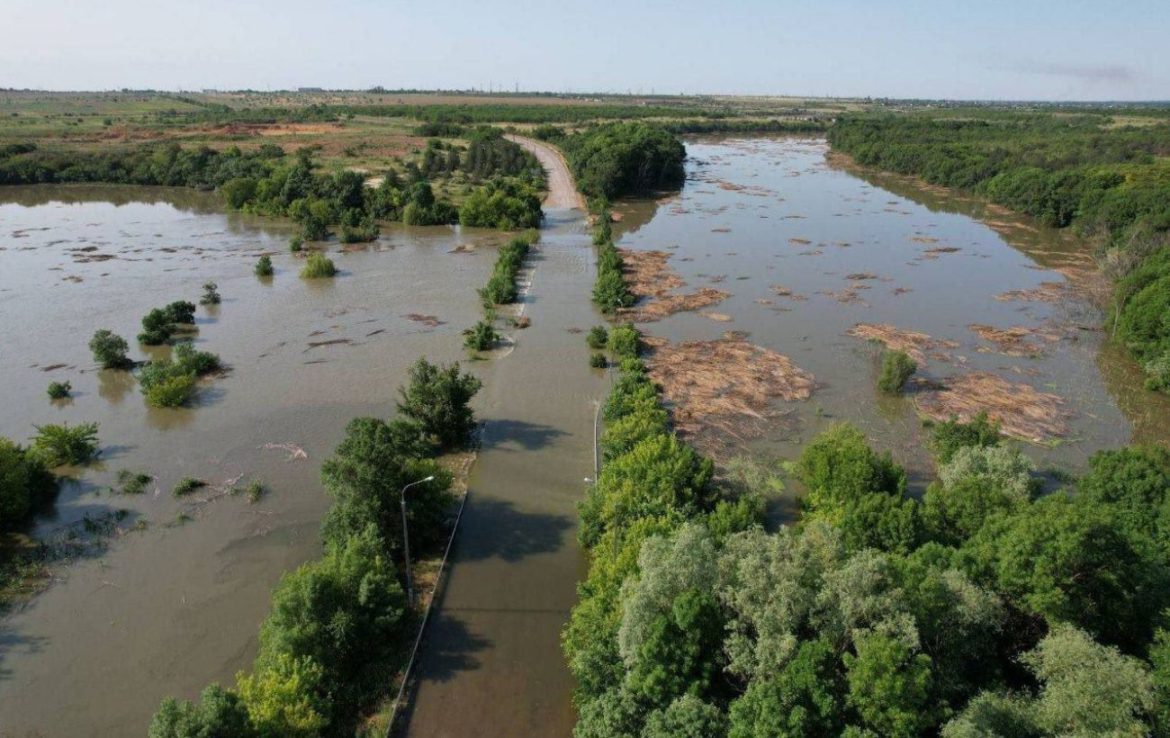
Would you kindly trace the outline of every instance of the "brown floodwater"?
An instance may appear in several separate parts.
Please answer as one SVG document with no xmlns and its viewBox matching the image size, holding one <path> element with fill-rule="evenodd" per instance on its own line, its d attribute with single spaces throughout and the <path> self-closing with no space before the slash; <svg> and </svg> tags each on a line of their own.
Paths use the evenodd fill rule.
<svg viewBox="0 0 1170 738">
<path fill-rule="evenodd" d="M 1170 403 L 1166 397 L 1143 389 L 1141 373 L 1100 331 L 1102 313 L 1085 294 L 1071 286 L 1057 302 L 995 299 L 1006 292 L 1068 282 L 1065 275 L 1093 264 L 1084 246 L 1069 236 L 975 200 L 917 184 L 906 178 L 875 175 L 829 164 L 827 143 L 811 138 L 688 141 L 687 183 L 678 196 L 620 206 L 619 248 L 665 250 L 671 255 L 668 264 L 686 283 L 679 293 L 709 286 L 731 293 L 725 301 L 705 308 L 714 318 L 687 311 L 641 326 L 646 334 L 672 341 L 717 339 L 728 330 L 747 332 L 747 340 L 783 354 L 816 377 L 816 388 L 809 400 L 777 403 L 783 415 L 747 446 L 764 456 L 792 458 L 804 441 L 831 422 L 850 421 L 906 465 L 919 484 L 930 476 L 930 463 L 922 449 L 922 425 L 910 397 L 883 398 L 876 389 L 878 347 L 845 333 L 857 323 L 889 324 L 955 343 L 942 361 L 931 357 L 919 373 L 933 381 L 972 371 L 985 371 L 1063 398 L 1069 432 L 1043 445 L 1022 444 L 1040 465 L 1076 471 L 1092 451 L 1138 442 L 1170 440 Z M 1006 356 L 973 332 L 970 324 L 1037 329 L 1051 337 L 1033 339 L 1043 350 L 1035 357 Z"/>
<path fill-rule="evenodd" d="M 55 567 L 52 586 L 0 622 L 0 735 L 141 735 L 163 696 L 193 697 L 209 682 L 229 683 L 254 657 L 258 627 L 269 609 L 270 591 L 282 573 L 319 554 L 318 524 L 329 503 L 318 479 L 319 468 L 354 416 L 389 416 L 408 366 L 420 356 L 446 361 L 465 358 L 459 333 L 481 316 L 477 289 L 487 278 L 503 235 L 494 232 L 387 225 L 378 241 L 344 253 L 328 248 L 341 273 L 333 280 L 305 281 L 296 276 L 301 261 L 287 251 L 290 223 L 223 212 L 214 196 L 182 190 L 105 187 L 35 187 L 0 189 L 0 384 L 3 388 L 0 434 L 24 443 L 34 432 L 33 424 L 98 421 L 102 457 L 67 484 L 32 533 L 57 536 L 84 520 L 122 507 L 130 511 L 123 528 L 147 520 L 147 528 L 118 535 L 101 555 Z M 191 408 L 149 409 L 130 374 L 97 370 L 86 344 L 95 330 L 106 327 L 132 341 L 147 310 L 182 298 L 197 302 L 204 281 L 218 282 L 222 305 L 198 309 L 197 347 L 218 353 L 230 371 L 204 382 Z M 239 476 L 262 479 L 270 492 L 254 506 L 238 495 L 195 505 L 173 499 L 169 490 L 180 477 L 196 476 L 218 486 Z M 157 477 L 143 496 L 131 497 L 102 491 L 122 468 L 145 471 Z M 49 381 L 71 381 L 74 399 L 53 403 L 44 393 Z M 251 273 L 260 253 L 270 253 L 277 273 L 268 280 Z M 468 365 L 490 383 L 497 362 L 474 362 Z M 166 352 L 132 349 L 134 359 Z M 290 458 L 293 447 L 303 449 L 308 458 Z M 459 245 L 471 245 L 470 253 L 452 253 Z M 184 510 L 193 519 L 177 524 Z"/>
</svg>

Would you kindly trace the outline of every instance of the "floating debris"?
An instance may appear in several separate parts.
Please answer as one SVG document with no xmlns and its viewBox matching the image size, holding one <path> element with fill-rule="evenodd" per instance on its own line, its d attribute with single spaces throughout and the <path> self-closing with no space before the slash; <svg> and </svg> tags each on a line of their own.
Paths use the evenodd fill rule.
<svg viewBox="0 0 1170 738">
<path fill-rule="evenodd" d="M 927 360 L 927 352 L 933 352 L 933 359 L 948 360 L 947 355 L 937 351 L 942 348 L 953 349 L 959 346 L 958 342 L 935 339 L 924 333 L 900 329 L 889 324 L 878 324 L 858 323 L 847 331 L 847 335 L 868 340 L 880 342 L 888 349 L 907 353 L 921 366 L 925 365 Z"/>
<path fill-rule="evenodd" d="M 996 301 L 1024 301 L 1054 303 L 1061 301 L 1066 293 L 1066 283 L 1047 281 L 1041 283 L 1035 288 L 1015 290 L 1008 291 L 995 296 Z"/>
<path fill-rule="evenodd" d="M 920 412 L 933 420 L 944 421 L 955 418 L 967 423 L 981 412 L 986 412 L 989 418 L 998 424 L 1005 435 L 1037 444 L 1049 443 L 1067 433 L 1068 412 L 1063 409 L 1064 399 L 1054 394 L 1038 391 L 1029 385 L 1013 383 L 997 375 L 986 372 L 976 372 L 947 379 L 943 386 L 918 393 L 914 399 Z"/>
<path fill-rule="evenodd" d="M 1015 326 L 1003 329 L 983 324 L 969 324 L 968 329 L 977 334 L 980 338 L 993 344 L 996 352 L 1007 356 L 1020 357 L 1036 357 L 1042 355 L 1045 347 L 1029 339 L 1036 337 L 1049 342 L 1054 342 L 1060 340 L 1058 335 L 1035 328 L 1031 328 L 1024 326 Z M 989 351 L 981 347 L 980 351 Z"/>
<path fill-rule="evenodd" d="M 675 427 L 683 434 L 694 436 L 701 445 L 718 445 L 729 438 L 742 440 L 762 433 L 772 420 L 784 414 L 780 409 L 773 407 L 773 400 L 794 401 L 806 400 L 812 395 L 815 385 L 814 375 L 799 368 L 788 358 L 769 349 L 749 343 L 737 333 L 728 332 L 722 339 L 710 341 L 687 341 L 675 344 L 649 337 L 644 339 L 651 350 L 646 362 L 650 376 L 660 387 L 670 405 Z"/>
<path fill-rule="evenodd" d="M 635 322 L 653 322 L 682 311 L 698 310 L 722 302 L 730 294 L 711 287 L 704 287 L 692 293 L 674 294 L 670 291 L 685 286 L 683 279 L 666 264 L 671 255 L 664 251 L 619 249 L 624 265 L 623 276 L 631 292 L 643 300 L 635 307 L 619 309 L 619 314 Z"/>
<path fill-rule="evenodd" d="M 279 443 L 269 442 L 260 447 L 265 450 L 282 450 L 288 453 L 286 461 L 290 461 L 298 459 L 308 459 L 308 455 L 300 446 L 290 442 Z"/>
<path fill-rule="evenodd" d="M 437 316 L 414 313 L 411 313 L 401 316 L 405 319 L 422 324 L 430 328 L 436 327 L 444 324 L 444 321 L 439 320 Z"/>
</svg>

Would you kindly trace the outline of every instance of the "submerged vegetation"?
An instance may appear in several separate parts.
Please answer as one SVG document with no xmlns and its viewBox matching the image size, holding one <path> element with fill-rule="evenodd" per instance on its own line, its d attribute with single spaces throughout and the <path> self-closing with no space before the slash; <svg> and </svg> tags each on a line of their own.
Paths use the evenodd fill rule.
<svg viewBox="0 0 1170 738">
<path fill-rule="evenodd" d="M 329 278 L 333 277 L 337 274 L 337 270 L 332 260 L 319 252 L 312 252 L 307 258 L 300 272 L 301 279 L 312 279 Z"/>
<path fill-rule="evenodd" d="M 132 361 L 128 359 L 127 354 L 129 346 L 125 339 L 105 329 L 101 329 L 95 332 L 88 345 L 96 362 L 106 369 L 126 369 L 133 365 Z"/>
<path fill-rule="evenodd" d="M 175 345 L 172 359 L 160 359 L 147 363 L 141 370 L 138 377 L 140 388 L 149 405 L 154 407 L 167 408 L 179 407 L 187 403 L 195 391 L 198 378 L 221 369 L 222 364 L 218 356 L 212 353 L 196 350 L 192 344 L 186 342 Z"/>
<path fill-rule="evenodd" d="M 881 357 L 881 365 L 877 385 L 879 390 L 885 394 L 894 395 L 899 394 L 910 377 L 917 369 L 917 364 L 905 351 L 883 350 Z"/>
<path fill-rule="evenodd" d="M 34 426 L 37 432 L 32 441 L 31 452 L 43 461 L 46 466 L 50 467 L 85 464 L 98 456 L 98 423 L 83 423 L 73 426 L 65 423 Z"/>
</svg>

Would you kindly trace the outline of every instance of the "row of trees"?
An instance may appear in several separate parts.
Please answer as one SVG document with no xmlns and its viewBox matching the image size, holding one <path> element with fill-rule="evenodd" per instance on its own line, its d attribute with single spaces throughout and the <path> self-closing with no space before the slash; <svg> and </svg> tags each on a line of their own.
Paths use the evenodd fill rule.
<svg viewBox="0 0 1170 738">
<path fill-rule="evenodd" d="M 1118 281 L 1111 319 L 1117 337 L 1125 343 L 1147 371 L 1151 388 L 1170 390 L 1170 291 L 1170 258 L 1165 257 L 1170 239 L 1170 183 L 1164 159 L 1170 154 L 1170 124 L 1111 128 L 1111 120 L 1092 115 L 997 114 L 961 119 L 918 116 L 844 117 L 828 132 L 832 146 L 851 155 L 861 164 L 921 177 L 934 184 L 973 190 L 994 201 L 1058 227 L 1071 226 L 1098 241 L 1105 270 Z"/>
<path fill-rule="evenodd" d="M 793 469 L 806 489 L 800 523 L 768 534 L 760 525 L 758 490 L 772 483 L 759 477 L 737 492 L 713 479 L 711 464 L 673 436 L 655 390 L 638 360 L 626 353 L 619 378 L 605 407 L 604 470 L 581 506 L 580 540 L 589 549 L 590 567 L 564 638 L 565 652 L 579 684 L 577 738 L 696 736 L 746 738 L 786 736 L 1032 736 L 1170 734 L 1170 537 L 1170 451 L 1137 447 L 1096 453 L 1085 476 L 1042 498 L 1035 469 L 985 418 L 937 425 L 931 438 L 940 473 L 920 500 L 906 495 L 906 473 L 887 454 L 874 453 L 860 432 L 848 425 L 835 426 L 808 444 Z"/>
<path fill-rule="evenodd" d="M 437 200 L 429 183 L 420 175 L 404 183 L 396 176 L 388 176 L 377 189 L 366 187 L 364 175 L 349 170 L 328 174 L 317 172 L 309 149 L 300 149 L 295 156 L 285 157 L 279 146 L 267 145 L 246 153 L 235 146 L 220 152 L 206 147 L 184 149 L 176 144 L 91 152 L 64 150 L 44 151 L 31 144 L 5 147 L 0 153 L 0 184 L 24 184 L 48 182 L 102 182 L 128 184 L 179 186 L 219 190 L 230 208 L 264 215 L 287 216 L 301 224 L 305 240 L 324 240 L 336 226 L 345 241 L 369 240 L 377 236 L 376 220 L 400 221 L 414 226 L 459 223 L 460 209 L 448 201 Z M 470 195 L 469 224 L 510 228 L 514 222 L 539 222 L 540 209 L 529 174 L 522 182 L 500 177 Z"/>
<path fill-rule="evenodd" d="M 274 592 L 271 612 L 261 628 L 259 653 L 251 671 L 238 674 L 235 689 L 209 685 L 196 703 L 165 699 L 149 727 L 152 738 L 352 736 L 358 722 L 392 684 L 406 643 L 417 623 L 411 603 L 407 602 L 400 582 L 406 574 L 399 564 L 404 539 L 398 501 L 404 485 L 433 476 L 433 480 L 412 486 L 407 511 L 412 549 L 431 550 L 442 540 L 450 504 L 451 473 L 435 461 L 435 454 L 467 444 L 476 423 L 468 403 L 481 386 L 478 379 L 460 372 L 459 364 L 438 367 L 421 358 L 412 368 L 408 385 L 401 390 L 396 419 L 358 418 L 349 423 L 344 440 L 322 467 L 322 482 L 334 499 L 322 527 L 324 555 L 284 576 Z"/>
<path fill-rule="evenodd" d="M 597 248 L 597 271 L 592 296 L 594 302 L 604 313 L 613 314 L 620 308 L 633 306 L 637 298 L 629 289 L 624 276 L 624 262 L 613 241 L 610 210 L 602 208 L 598 215 L 593 234 L 593 242 Z"/>
</svg>

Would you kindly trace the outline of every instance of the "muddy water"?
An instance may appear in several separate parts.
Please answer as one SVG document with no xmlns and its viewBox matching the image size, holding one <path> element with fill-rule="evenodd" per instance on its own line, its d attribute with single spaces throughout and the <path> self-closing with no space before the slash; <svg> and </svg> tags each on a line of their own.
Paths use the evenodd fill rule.
<svg viewBox="0 0 1170 738">
<path fill-rule="evenodd" d="M 921 424 L 909 398 L 882 398 L 876 393 L 877 348 L 845 333 L 858 322 L 887 323 L 958 343 L 947 360 L 930 360 L 920 373 L 935 380 L 979 369 L 1062 396 L 1070 416 L 1068 435 L 1050 446 L 1027 446 L 1040 463 L 1076 469 L 1091 451 L 1132 441 L 1170 440 L 1170 406 L 1164 397 L 1142 390 L 1140 373 L 1102 341 L 1100 311 L 1074 291 L 1057 303 L 995 299 L 1005 291 L 1032 289 L 1045 282 L 1066 282 L 1060 270 L 1092 263 L 1077 242 L 974 201 L 916 187 L 901 178 L 866 178 L 826 162 L 827 144 L 811 139 L 689 141 L 686 185 L 678 197 L 621 206 L 620 248 L 667 250 L 688 291 L 711 285 L 732 294 L 726 301 L 706 309 L 732 318 L 720 323 L 696 313 L 681 313 L 641 327 L 649 334 L 674 341 L 717 338 L 730 329 L 750 333 L 749 340 L 787 356 L 816 377 L 818 387 L 809 401 L 781 404 L 786 416 L 748 446 L 768 456 L 793 456 L 803 441 L 832 421 L 847 420 L 859 425 L 877 445 L 891 450 L 922 480 L 930 471 L 921 449 Z M 1059 335 L 1059 341 L 1039 341 L 1044 350 L 1036 359 L 1001 355 L 968 328 L 971 323 L 1038 328 Z M 772 286 L 790 289 L 795 296 L 779 296 Z"/>
<path fill-rule="evenodd" d="M 484 391 L 482 414 L 486 421 L 483 449 L 470 477 L 468 502 L 454 548 L 450 577 L 438 604 L 418 665 L 419 688 L 407 711 L 407 736 L 421 737 L 570 736 L 574 717 L 569 698 L 573 684 L 560 650 L 559 634 L 576 599 L 575 586 L 584 566 L 576 542 L 576 502 L 584 492 L 584 478 L 593 475 L 593 430 L 596 402 L 606 392 L 604 373 L 588 368 L 583 336 L 569 329 L 585 329 L 600 321 L 588 302 L 593 273 L 592 251 L 580 211 L 548 211 L 530 288 L 523 302 L 533 326 L 516 334 L 516 349 L 502 360 L 495 380 Z"/>
<path fill-rule="evenodd" d="M 224 214 L 210 196 L 181 191 L 105 188 L 11 188 L 0 191 L 0 340 L 0 435 L 23 441 L 34 432 L 33 423 L 98 421 L 103 460 L 82 473 L 36 526 L 39 534 L 53 534 L 82 519 L 120 507 L 131 511 L 124 527 L 143 519 L 148 528 L 116 537 L 104 554 L 57 568 L 57 581 L 24 608 L 0 621 L 0 735 L 142 735 L 159 701 L 168 694 L 191 698 L 210 681 L 232 683 L 234 673 L 250 664 L 272 587 L 281 573 L 318 554 L 318 524 L 328 502 L 318 480 L 319 467 L 354 416 L 389 416 L 408 365 L 422 354 L 436 361 L 462 358 L 460 331 L 480 317 L 476 291 L 490 271 L 500 234 L 386 226 L 380 240 L 349 253 L 330 253 L 342 273 L 335 279 L 309 282 L 297 278 L 300 261 L 287 252 L 288 226 L 279 221 Z M 198 310 L 198 347 L 219 353 L 231 371 L 202 385 L 193 408 L 150 410 L 128 375 L 96 370 L 86 344 L 96 328 L 108 328 L 132 340 L 144 312 L 177 299 L 197 301 L 203 281 L 217 281 L 223 304 Z M 233 496 L 194 506 L 175 501 L 168 491 L 181 476 L 196 476 L 217 485 L 241 475 L 262 479 L 271 491 L 257 505 Z M 146 471 L 158 477 L 145 495 L 130 498 L 101 492 L 121 468 Z M 44 391 L 50 380 L 71 381 L 75 399 L 51 404 Z M 270 251 L 277 274 L 269 280 L 252 276 L 255 259 Z M 494 362 L 471 364 L 491 384 Z M 264 444 L 294 444 L 308 459 Z M 470 253 L 450 253 L 462 243 L 478 246 Z M 184 510 L 194 519 L 176 525 Z M 535 427 L 523 438 L 541 437 Z"/>
</svg>

